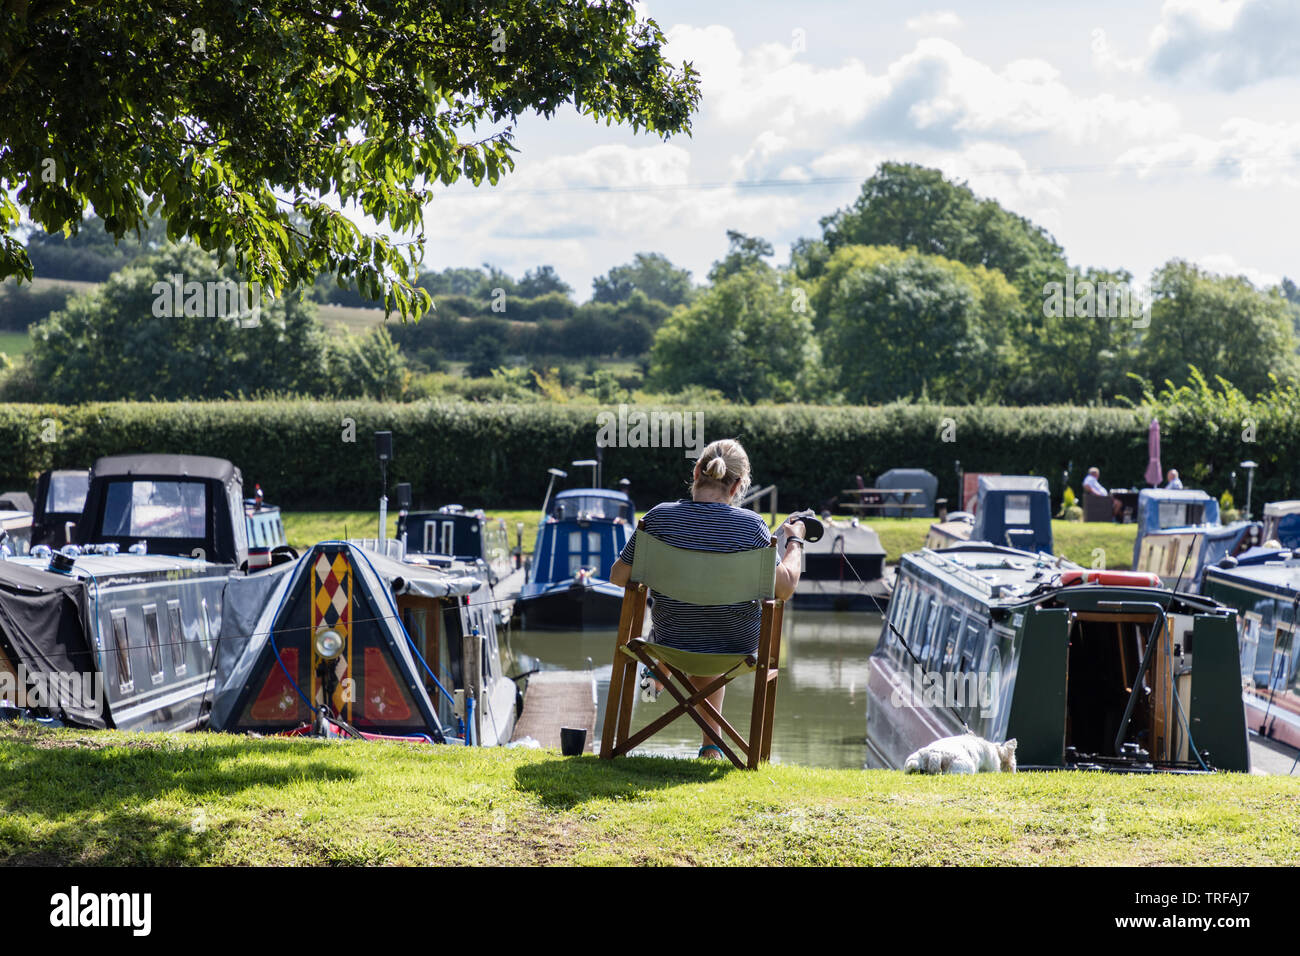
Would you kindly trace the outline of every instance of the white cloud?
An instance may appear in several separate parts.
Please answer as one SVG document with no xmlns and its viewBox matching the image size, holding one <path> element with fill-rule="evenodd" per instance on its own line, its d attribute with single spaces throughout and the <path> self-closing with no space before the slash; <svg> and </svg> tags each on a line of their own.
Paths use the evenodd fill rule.
<svg viewBox="0 0 1300 956">
<path fill-rule="evenodd" d="M 1195 77 L 1223 90 L 1234 90 L 1247 85 L 1281 77 L 1300 75 L 1300 5 L 1292 0 L 1167 0 L 1162 9 L 1161 20 L 1151 35 L 1149 61 L 1152 72 L 1171 78 Z"/>
<path fill-rule="evenodd" d="M 952 30 L 959 29 L 962 24 L 961 18 L 953 11 L 944 10 L 927 13 L 908 19 L 905 25 L 908 30 L 916 32 L 929 33 L 945 30 Z"/>
<path fill-rule="evenodd" d="M 1223 252 L 1204 254 L 1194 257 L 1191 261 L 1210 272 L 1225 276 L 1235 277 L 1243 276 L 1260 289 L 1266 289 L 1278 285 L 1283 277 L 1249 266 L 1242 265 L 1233 255 Z"/>
<path fill-rule="evenodd" d="M 1218 138 L 1188 132 L 1161 144 L 1131 148 L 1119 156 L 1115 164 L 1133 171 L 1143 178 L 1176 170 L 1187 170 L 1218 175 L 1242 187 L 1300 187 L 1300 123 L 1268 123 L 1237 117 L 1223 124 Z"/>
<path fill-rule="evenodd" d="M 948 40 L 927 37 L 876 75 L 853 57 L 835 65 L 815 65 L 782 45 L 767 44 L 742 52 L 731 30 L 716 25 L 704 28 L 677 26 L 671 30 L 670 56 L 694 60 L 702 76 L 704 116 L 732 128 L 758 124 L 793 143 L 867 137 L 899 143 L 916 142 L 956 149 L 969 139 L 1009 140 L 1042 135 L 1060 136 L 1074 143 L 1094 143 L 1109 138 L 1131 139 L 1170 133 L 1178 124 L 1178 112 L 1167 103 L 1146 99 L 1125 99 L 1109 94 L 1087 97 L 1072 92 L 1052 65 L 1040 59 L 1019 59 L 997 70 L 967 55 Z"/>
</svg>

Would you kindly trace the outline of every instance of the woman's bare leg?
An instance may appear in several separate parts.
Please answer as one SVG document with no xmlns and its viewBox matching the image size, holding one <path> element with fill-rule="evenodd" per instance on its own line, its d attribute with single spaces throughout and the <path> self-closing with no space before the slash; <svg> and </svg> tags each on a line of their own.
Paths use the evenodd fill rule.
<svg viewBox="0 0 1300 956">
<path fill-rule="evenodd" d="M 706 698 L 711 705 L 721 714 L 725 692 L 725 685 Z M 692 677 L 688 678 L 692 686 L 697 690 L 704 688 L 717 676 Z M 721 736 L 721 728 L 706 712 L 700 715 L 715 733 Z M 716 744 L 706 736 L 702 734 L 702 746 L 716 746 Z"/>
</svg>

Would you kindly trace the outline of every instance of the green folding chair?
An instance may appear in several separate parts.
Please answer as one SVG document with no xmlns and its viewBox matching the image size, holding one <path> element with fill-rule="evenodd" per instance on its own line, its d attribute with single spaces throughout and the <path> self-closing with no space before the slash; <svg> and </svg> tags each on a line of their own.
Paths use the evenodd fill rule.
<svg viewBox="0 0 1300 956">
<path fill-rule="evenodd" d="M 633 565 L 622 605 L 601 744 L 601 759 L 624 755 L 684 715 L 690 716 L 737 768 L 755 769 L 770 756 L 784 602 L 773 597 L 777 558 L 774 539 L 769 547 L 728 554 L 676 548 L 650 535 L 638 521 Z M 696 653 L 655 644 L 640 638 L 650 589 L 679 601 L 697 605 L 724 605 L 750 601 L 762 602 L 759 646 L 753 655 Z M 756 675 L 748 739 L 742 737 L 706 698 L 737 677 L 749 673 Z M 632 735 L 630 727 L 639 664 L 646 667 L 678 703 L 674 708 Z M 697 691 L 686 677 L 715 676 L 705 687 Z M 723 733 L 714 733 L 705 716 L 717 723 Z"/>
</svg>

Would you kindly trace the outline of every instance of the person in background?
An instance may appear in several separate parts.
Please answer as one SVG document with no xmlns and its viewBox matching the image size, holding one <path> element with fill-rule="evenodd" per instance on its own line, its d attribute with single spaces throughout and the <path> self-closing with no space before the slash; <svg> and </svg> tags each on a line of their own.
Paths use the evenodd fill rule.
<svg viewBox="0 0 1300 956">
<path fill-rule="evenodd" d="M 1088 493 L 1104 497 L 1109 496 L 1108 490 L 1099 482 L 1099 468 L 1094 466 L 1089 469 L 1083 481 L 1083 489 Z"/>
<path fill-rule="evenodd" d="M 1180 479 L 1178 471 L 1174 469 L 1170 469 L 1167 474 L 1165 488 L 1173 490 L 1182 490 L 1184 486 Z"/>
</svg>

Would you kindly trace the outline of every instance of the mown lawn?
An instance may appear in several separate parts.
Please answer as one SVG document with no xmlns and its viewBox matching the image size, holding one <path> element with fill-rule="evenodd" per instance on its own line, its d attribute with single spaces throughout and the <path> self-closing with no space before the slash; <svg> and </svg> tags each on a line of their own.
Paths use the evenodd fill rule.
<svg viewBox="0 0 1300 956">
<path fill-rule="evenodd" d="M 1136 533 L 1136 525 L 1053 521 L 1053 530 L 1056 552 L 1086 567 L 1093 567 L 1093 549 L 1104 548 L 1105 567 L 1115 569 L 1131 568 L 1132 549 Z M 377 530 L 377 510 L 372 512 L 311 512 L 285 513 L 283 517 L 289 543 L 300 549 L 327 538 L 344 536 L 344 530 L 352 537 L 373 537 Z M 932 518 L 872 518 L 867 522 L 878 534 L 887 552 L 887 561 L 894 564 L 902 554 L 922 547 Z M 536 509 L 492 510 L 489 515 L 506 519 L 510 543 L 514 546 L 516 521 L 524 522 L 523 546 L 526 553 L 531 553 L 535 542 L 540 504 Z M 389 534 L 395 534 L 396 521 L 395 512 L 390 512 Z"/>
<path fill-rule="evenodd" d="M 6 864 L 211 865 L 440 864 L 1109 865 L 1300 864 L 1300 784 L 1292 778 L 1239 775 L 1180 777 L 1072 773 L 919 777 L 888 771 L 821 770 L 773 765 L 751 774 L 709 762 L 645 757 L 603 762 L 592 756 L 565 759 L 550 751 L 485 750 L 419 745 L 253 739 L 210 734 L 154 735 L 58 731 L 13 724 L 0 728 L 0 860 Z"/>
</svg>

